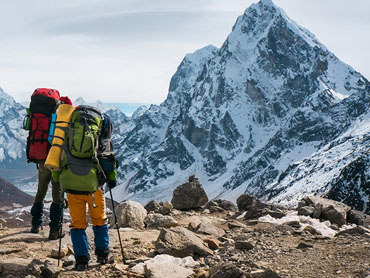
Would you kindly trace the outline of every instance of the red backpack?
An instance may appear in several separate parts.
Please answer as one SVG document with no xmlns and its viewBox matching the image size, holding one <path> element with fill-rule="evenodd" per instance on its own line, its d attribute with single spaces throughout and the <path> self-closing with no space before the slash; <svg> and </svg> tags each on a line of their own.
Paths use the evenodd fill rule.
<svg viewBox="0 0 370 278">
<path fill-rule="evenodd" d="M 46 159 L 50 148 L 50 144 L 48 141 L 49 132 L 51 120 L 51 115 L 56 112 L 57 107 L 60 103 L 60 95 L 58 91 L 53 89 L 44 88 L 40 88 L 35 90 L 31 97 L 31 101 L 29 111 L 29 134 L 27 140 L 27 147 L 26 151 L 27 157 L 28 162 L 33 162 L 37 163 L 44 162 Z"/>
</svg>

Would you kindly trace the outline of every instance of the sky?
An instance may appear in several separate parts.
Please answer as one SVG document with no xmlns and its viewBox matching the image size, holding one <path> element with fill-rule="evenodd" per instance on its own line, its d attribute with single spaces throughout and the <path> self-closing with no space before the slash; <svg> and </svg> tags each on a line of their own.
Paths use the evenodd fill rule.
<svg viewBox="0 0 370 278">
<path fill-rule="evenodd" d="M 65 0 L 61 1 L 39 0 L 0 1 L 0 87 L 20 102 L 27 101 L 35 88 L 42 87 L 57 88 L 62 95 L 68 95 L 72 100 L 80 96 L 90 103 L 98 100 L 111 103 L 134 103 L 159 104 L 166 99 L 170 80 L 185 55 L 210 44 L 220 47 L 230 32 L 238 16 L 243 14 L 244 10 L 258 0 L 155 0 Z M 338 57 L 370 79 L 370 15 L 370 1 L 366 0 L 347 1 L 343 0 L 273 0 L 275 4 L 283 8 L 290 18 L 309 30 Z"/>
</svg>

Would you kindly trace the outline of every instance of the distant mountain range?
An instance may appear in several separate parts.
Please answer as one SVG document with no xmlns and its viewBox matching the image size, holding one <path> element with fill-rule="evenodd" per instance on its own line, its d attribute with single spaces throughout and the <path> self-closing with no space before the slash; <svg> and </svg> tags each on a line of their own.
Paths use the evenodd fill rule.
<svg viewBox="0 0 370 278">
<path fill-rule="evenodd" d="M 119 174 L 119 186 L 113 190 L 117 200 L 133 199 L 144 203 L 150 200 L 169 200 L 175 187 L 184 182 L 192 173 L 197 176 L 211 198 L 222 198 L 235 201 L 240 194 L 245 192 L 272 201 L 293 205 L 305 195 L 315 194 L 326 195 L 369 213 L 369 170 L 368 145 L 370 126 L 369 102 L 370 84 L 366 78 L 350 66 L 342 62 L 306 29 L 298 25 L 270 0 L 263 0 L 252 5 L 239 17 L 221 48 L 210 45 L 186 56 L 171 79 L 167 98 L 163 103 L 140 108 L 129 117 L 116 108 L 95 104 L 113 118 L 115 129 L 113 141 L 120 165 Z M 3 161 L 18 161 L 22 156 L 22 140 L 18 129 L 6 128 L 7 139 L 0 139 L 0 147 L 4 152 Z M 7 146 L 13 142 L 19 142 L 17 155 L 7 153 Z M 6 107 L 14 112 L 14 117 L 21 117 L 20 107 L 14 104 Z M 84 101 L 80 99 L 75 101 L 74 105 Z M 0 108 L 4 101 L 0 97 Z"/>
</svg>

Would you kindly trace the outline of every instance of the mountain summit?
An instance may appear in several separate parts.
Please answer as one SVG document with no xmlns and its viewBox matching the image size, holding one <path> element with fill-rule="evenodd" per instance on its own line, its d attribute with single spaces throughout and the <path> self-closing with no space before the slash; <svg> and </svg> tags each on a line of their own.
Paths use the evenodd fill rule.
<svg viewBox="0 0 370 278">
<path fill-rule="evenodd" d="M 133 198 L 144 202 L 151 199 L 169 199 L 173 188 L 184 181 L 188 175 L 195 174 L 200 180 L 211 197 L 221 196 L 233 200 L 243 191 L 260 197 L 273 198 L 292 185 L 294 181 L 274 192 L 287 170 L 316 152 L 321 150 L 348 130 L 357 119 L 367 111 L 370 84 L 367 79 L 348 65 L 342 62 L 322 44 L 311 33 L 294 22 L 270 0 L 263 0 L 250 6 L 237 20 L 230 34 L 220 49 L 213 46 L 208 46 L 185 56 L 171 80 L 167 99 L 159 106 L 153 105 L 140 116 L 133 119 L 132 128 L 124 133 L 119 143 L 118 157 L 121 162 L 121 185 L 116 190 L 121 199 Z M 319 182 L 319 188 L 328 186 Z M 294 196 L 289 196 L 291 202 L 295 201 Z M 305 194 L 313 193 L 306 189 Z"/>
</svg>

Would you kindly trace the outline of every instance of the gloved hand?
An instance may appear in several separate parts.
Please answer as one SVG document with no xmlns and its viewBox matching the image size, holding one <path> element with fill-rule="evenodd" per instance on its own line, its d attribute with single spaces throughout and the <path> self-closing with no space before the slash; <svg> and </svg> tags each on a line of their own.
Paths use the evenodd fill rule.
<svg viewBox="0 0 370 278">
<path fill-rule="evenodd" d="M 116 180 L 107 180 L 107 186 L 111 189 L 112 189 L 117 186 Z"/>
</svg>

